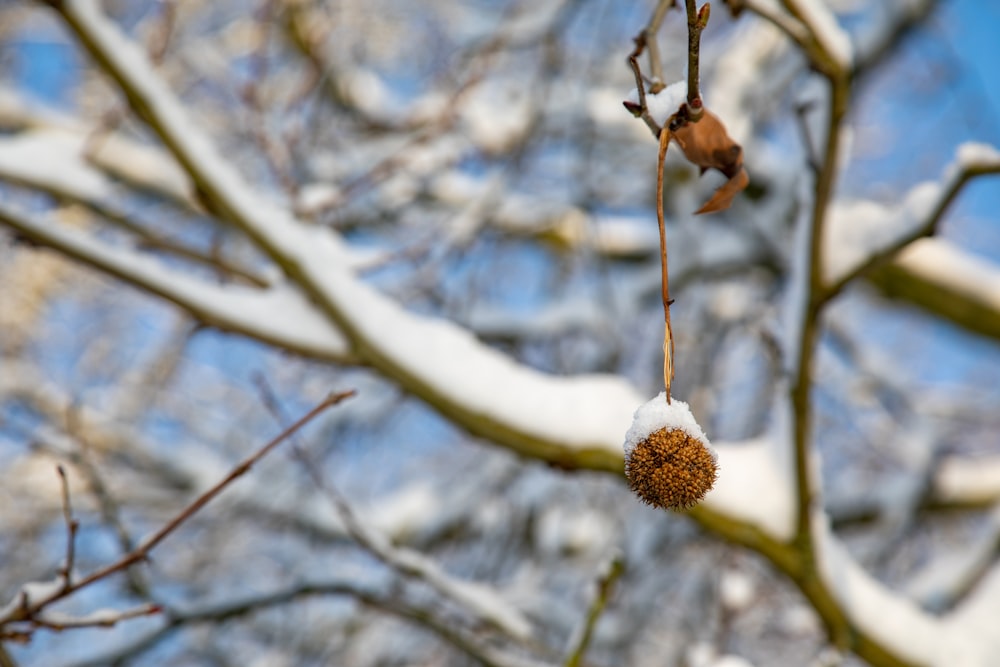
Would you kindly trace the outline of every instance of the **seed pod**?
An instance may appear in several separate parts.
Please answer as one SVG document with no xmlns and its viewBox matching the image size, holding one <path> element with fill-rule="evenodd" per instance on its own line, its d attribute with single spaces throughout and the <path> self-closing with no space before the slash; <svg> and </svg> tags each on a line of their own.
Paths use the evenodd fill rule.
<svg viewBox="0 0 1000 667">
<path fill-rule="evenodd" d="M 712 454 L 702 442 L 681 429 L 668 430 L 662 427 L 637 444 L 624 464 L 631 490 L 645 502 L 653 506 L 670 509 L 687 509 L 701 501 L 714 484 L 717 474 L 717 465 Z"/>
<path fill-rule="evenodd" d="M 643 501 L 654 506 L 669 509 L 687 509 L 701 501 L 714 484 L 718 470 L 716 458 L 710 444 L 685 403 L 675 400 L 668 404 L 663 392 L 658 397 L 646 403 L 636 411 L 632 426 L 626 436 L 625 449 L 625 471 L 631 490 Z"/>
</svg>

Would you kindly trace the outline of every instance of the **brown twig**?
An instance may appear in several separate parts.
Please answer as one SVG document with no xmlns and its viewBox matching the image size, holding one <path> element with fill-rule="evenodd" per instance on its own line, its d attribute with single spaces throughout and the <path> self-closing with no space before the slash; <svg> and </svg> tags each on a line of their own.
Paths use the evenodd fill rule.
<svg viewBox="0 0 1000 667">
<path fill-rule="evenodd" d="M 689 115 L 692 122 L 697 122 L 701 117 L 703 105 L 700 94 L 699 85 L 700 76 L 699 67 L 701 33 L 707 25 L 710 14 L 710 4 L 706 2 L 700 9 L 696 9 L 696 0 L 685 0 L 688 28 L 688 87 L 687 102 L 690 109 Z"/>
<path fill-rule="evenodd" d="M 661 292 L 664 315 L 664 339 L 663 343 L 664 363 L 663 371 L 665 391 L 667 403 L 671 403 L 671 386 L 674 375 L 674 366 L 673 362 L 674 346 L 670 318 L 670 306 L 672 302 L 669 295 L 668 259 L 665 229 L 665 218 L 663 200 L 664 162 L 671 138 L 670 126 L 666 126 L 661 129 L 657 165 L 656 210 L 660 241 L 661 271 Z"/>
<path fill-rule="evenodd" d="M 578 634 L 574 637 L 569 654 L 563 663 L 564 667 L 579 667 L 592 638 L 594 626 L 607 605 L 615 584 L 624 571 L 625 565 L 623 554 L 617 553 L 606 565 L 596 582 L 596 590 L 583 624 Z"/>
<path fill-rule="evenodd" d="M 162 541 L 236 479 L 244 474 L 279 444 L 287 439 L 328 408 L 354 395 L 354 390 L 337 393 L 332 393 L 302 417 L 230 471 L 228 475 L 189 504 L 171 520 L 133 550 L 116 561 L 75 582 L 70 579 L 68 573 L 69 568 L 60 571 L 61 586 L 52 593 L 33 601 L 29 599 L 28 593 L 23 588 L 19 596 L 22 602 L 0 618 L 0 638 L 13 634 L 2 629 L 8 624 L 22 622 L 31 623 L 33 627 L 50 627 L 52 623 L 39 615 L 48 606 L 75 593 L 81 589 L 148 558 L 149 553 Z M 68 485 L 64 485 L 64 513 L 72 524 L 72 519 L 68 504 Z M 159 607 L 145 607 L 148 613 L 158 613 Z M 68 557 L 73 554 L 68 546 Z M 71 534 L 75 534 L 75 529 L 71 529 Z M 30 639 L 30 630 L 26 634 Z"/>
<path fill-rule="evenodd" d="M 634 38 L 635 47 L 629 55 L 627 60 L 634 76 L 638 95 L 638 106 L 626 100 L 624 104 L 626 109 L 635 116 L 642 119 L 657 138 L 660 134 L 661 127 L 652 116 L 649 111 L 646 99 L 645 80 L 642 74 L 638 59 L 648 44 L 645 30 Z"/>
<path fill-rule="evenodd" d="M 69 587 L 71 583 L 72 572 L 75 560 L 75 542 L 79 526 L 79 522 L 73 517 L 68 478 L 64 467 L 60 464 L 56 467 L 60 478 L 64 520 L 66 525 L 67 537 L 66 556 L 64 565 L 60 572 L 65 587 Z"/>
<path fill-rule="evenodd" d="M 679 121 L 696 122 L 703 116 L 703 106 L 699 89 L 699 61 L 701 33 L 707 25 L 710 14 L 710 6 L 707 2 L 698 10 L 695 0 L 685 0 L 688 23 L 688 88 L 687 103 L 661 127 L 649 113 L 646 97 L 645 79 L 642 75 L 638 59 L 646 48 L 650 49 L 651 69 L 655 74 L 651 91 L 657 83 L 662 84 L 659 68 L 658 48 L 656 44 L 656 33 L 668 8 L 677 5 L 674 1 L 660 0 L 649 23 L 634 39 L 635 47 L 627 58 L 635 79 L 638 96 L 638 104 L 626 102 L 625 106 L 634 116 L 642 118 L 659 141 L 657 165 L 656 208 L 660 240 L 661 274 L 661 291 L 664 314 L 664 338 L 663 342 L 664 364 L 663 371 L 666 400 L 671 403 L 671 387 L 674 374 L 674 345 L 670 317 L 671 300 L 669 294 L 668 260 L 663 202 L 664 161 L 672 135 L 672 124 Z"/>
<path fill-rule="evenodd" d="M 649 52 L 649 64 L 651 75 L 650 93 L 656 94 L 665 86 L 659 49 L 656 36 L 659 30 L 667 10 L 676 6 L 677 0 L 659 0 L 647 26 L 641 33 Z"/>
</svg>

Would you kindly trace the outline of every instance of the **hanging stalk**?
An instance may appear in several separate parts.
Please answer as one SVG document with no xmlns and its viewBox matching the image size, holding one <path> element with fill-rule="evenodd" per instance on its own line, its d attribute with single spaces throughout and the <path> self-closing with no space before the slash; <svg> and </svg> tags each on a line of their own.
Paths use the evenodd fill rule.
<svg viewBox="0 0 1000 667">
<path fill-rule="evenodd" d="M 661 128 L 660 135 L 657 169 L 656 202 L 656 208 L 660 242 L 661 270 L 661 291 L 664 315 L 664 338 L 663 342 L 664 364 L 663 368 L 665 392 L 667 403 L 671 403 L 671 386 L 674 375 L 674 367 L 673 360 L 674 348 L 670 317 L 670 306 L 672 302 L 669 295 L 668 260 L 665 229 L 665 221 L 663 199 L 664 162 L 670 141 L 671 135 L 668 122 Z"/>
</svg>

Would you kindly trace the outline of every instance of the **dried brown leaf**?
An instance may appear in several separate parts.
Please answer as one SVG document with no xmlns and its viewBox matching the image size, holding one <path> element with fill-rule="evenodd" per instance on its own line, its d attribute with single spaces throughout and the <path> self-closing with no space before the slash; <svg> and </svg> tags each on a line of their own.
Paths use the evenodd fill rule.
<svg viewBox="0 0 1000 667">
<path fill-rule="evenodd" d="M 695 214 L 714 212 L 727 209 L 736 195 L 749 185 L 749 177 L 743 166 L 743 148 L 731 138 L 721 120 L 713 113 L 704 108 L 700 120 L 683 122 L 673 129 L 673 136 L 688 160 L 701 168 L 703 174 L 707 169 L 716 169 L 729 178 Z"/>
</svg>

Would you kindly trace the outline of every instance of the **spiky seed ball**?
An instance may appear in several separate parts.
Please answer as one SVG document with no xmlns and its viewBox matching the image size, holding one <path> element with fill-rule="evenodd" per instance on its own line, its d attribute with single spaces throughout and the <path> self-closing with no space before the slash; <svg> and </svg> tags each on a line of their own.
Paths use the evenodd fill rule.
<svg viewBox="0 0 1000 667">
<path fill-rule="evenodd" d="M 717 466 L 716 459 L 705 443 L 679 428 L 660 428 L 639 441 L 627 454 L 625 460 L 625 471 L 631 490 L 645 502 L 653 506 L 670 509 L 687 509 L 698 503 L 713 486 L 717 476 Z"/>
</svg>

